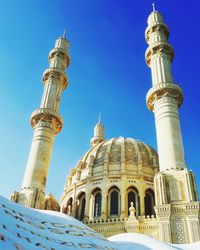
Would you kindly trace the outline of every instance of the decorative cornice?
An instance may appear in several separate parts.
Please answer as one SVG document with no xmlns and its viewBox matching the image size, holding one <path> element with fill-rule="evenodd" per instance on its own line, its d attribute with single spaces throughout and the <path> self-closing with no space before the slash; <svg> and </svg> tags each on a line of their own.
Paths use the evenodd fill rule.
<svg viewBox="0 0 200 250">
<path fill-rule="evenodd" d="M 60 48 L 55 48 L 51 50 L 49 54 L 49 61 L 51 61 L 55 56 L 59 56 L 59 57 L 63 58 L 66 63 L 66 67 L 68 67 L 70 63 L 70 58 L 69 56 L 64 49 Z"/>
<path fill-rule="evenodd" d="M 152 111 L 154 110 L 154 103 L 159 99 L 163 97 L 171 97 L 177 100 L 178 106 L 180 107 L 183 102 L 183 95 L 182 90 L 178 85 L 171 83 L 161 83 L 153 86 L 148 92 L 146 98 L 146 103 L 148 108 Z"/>
<path fill-rule="evenodd" d="M 146 28 L 145 33 L 145 38 L 148 44 L 150 33 L 152 33 L 158 31 L 160 31 L 162 29 L 164 32 L 168 40 L 169 35 L 169 31 L 167 25 L 165 23 L 157 21 L 157 22 L 152 23 L 151 25 Z"/>
<path fill-rule="evenodd" d="M 163 52 L 169 56 L 171 61 L 171 63 L 174 57 L 174 52 L 173 48 L 170 44 L 166 42 L 161 41 L 159 42 L 155 42 L 149 45 L 150 46 L 146 49 L 145 56 L 147 65 L 150 66 L 151 61 L 151 57 L 155 54 L 161 52 Z"/>
<path fill-rule="evenodd" d="M 44 121 L 45 121 L 53 125 L 55 129 L 55 134 L 59 133 L 61 130 L 63 125 L 63 121 L 61 116 L 52 111 L 52 110 L 44 108 L 42 108 L 35 110 L 31 115 L 30 122 L 32 127 L 35 128 L 35 127 L 39 122 Z"/>
<path fill-rule="evenodd" d="M 48 80 L 49 78 L 53 78 L 58 80 L 60 81 L 62 86 L 62 90 L 63 90 L 67 87 L 69 80 L 68 82 L 68 78 L 65 73 L 65 72 L 57 68 L 49 68 L 44 71 L 42 79 L 44 85 Z"/>
</svg>

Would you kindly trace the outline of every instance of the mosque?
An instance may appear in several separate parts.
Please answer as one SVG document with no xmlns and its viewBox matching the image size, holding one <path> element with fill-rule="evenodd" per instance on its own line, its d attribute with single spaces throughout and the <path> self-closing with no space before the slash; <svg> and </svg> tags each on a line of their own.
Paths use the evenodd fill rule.
<svg viewBox="0 0 200 250">
<path fill-rule="evenodd" d="M 147 65 L 150 67 L 152 75 L 152 87 L 148 92 L 146 98 L 147 107 L 154 113 L 158 149 L 158 153 L 150 146 L 141 141 L 130 138 L 119 137 L 108 139 L 104 138 L 104 126 L 100 119 L 94 129 L 94 135 L 91 140 L 91 147 L 78 162 L 75 168 L 71 169 L 65 183 L 63 195 L 59 203 L 52 194 L 45 195 L 45 188 L 55 135 L 61 131 L 63 124 L 62 118 L 59 113 L 59 108 L 62 92 L 67 88 L 68 80 L 65 71 L 71 62 L 68 52 L 69 44 L 65 34 L 57 39 L 54 47 L 49 54 L 49 67 L 43 74 L 43 79 L 44 90 L 40 107 L 33 112 L 30 119 L 34 132 L 32 143 L 22 186 L 20 190 L 12 193 L 11 200 L 22 205 L 33 208 L 58 211 L 71 215 L 97 231 L 107 237 L 121 233 L 134 232 L 149 235 L 164 242 L 175 243 L 188 243 L 200 241 L 200 204 L 198 200 L 197 188 L 193 172 L 187 168 L 185 163 L 184 150 L 181 133 L 178 109 L 183 104 L 183 95 L 181 87 L 174 83 L 170 67 L 174 57 L 173 47 L 168 43 L 169 30 L 160 13 L 154 9 L 148 18 L 148 26 L 145 32 L 145 38 L 148 45 L 145 55 Z"/>
</svg>

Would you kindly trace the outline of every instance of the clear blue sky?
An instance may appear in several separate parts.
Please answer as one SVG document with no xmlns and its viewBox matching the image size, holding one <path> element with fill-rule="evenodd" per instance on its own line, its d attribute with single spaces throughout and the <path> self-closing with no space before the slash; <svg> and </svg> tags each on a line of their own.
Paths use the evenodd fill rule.
<svg viewBox="0 0 200 250">
<path fill-rule="evenodd" d="M 16 1 L 2 0 L 0 11 L 0 103 L 0 194 L 8 198 L 13 191 L 20 189 L 30 148 L 33 132 L 29 122 L 29 118 L 32 111 L 39 107 L 43 89 L 41 78 L 43 72 L 48 66 L 47 58 L 49 51 L 53 48 L 56 38 L 62 34 L 65 27 L 67 28 L 67 36 L 70 41 L 71 64 L 67 73 L 70 80 L 69 86 L 63 94 L 61 101 L 61 113 L 65 123 L 62 132 L 56 137 L 53 152 L 47 185 L 47 193 L 51 191 L 59 200 L 63 191 L 64 183 L 70 167 L 75 166 L 80 157 L 90 148 L 89 143 L 93 133 L 93 128 L 97 121 L 99 112 L 101 112 L 107 138 L 122 136 L 139 139 L 156 148 L 156 139 L 153 113 L 149 112 L 145 103 L 145 97 L 148 90 L 151 86 L 151 78 L 150 69 L 145 65 L 144 55 L 147 45 L 144 38 L 147 18 L 151 11 L 151 0 L 134 1 L 130 0 L 100 0 L 76 0 L 58 1 L 48 0 Z M 180 110 L 180 116 L 187 166 L 195 172 L 200 189 L 200 177 L 199 173 L 200 161 L 200 100 L 199 95 L 200 91 L 199 68 L 200 48 L 199 44 L 200 36 L 200 2 L 195 0 L 187 1 L 157 1 L 157 8 L 164 16 L 166 22 L 170 29 L 170 42 L 175 50 L 175 59 L 173 63 L 173 74 L 175 82 L 182 86 L 185 98 L 184 103 Z"/>
</svg>

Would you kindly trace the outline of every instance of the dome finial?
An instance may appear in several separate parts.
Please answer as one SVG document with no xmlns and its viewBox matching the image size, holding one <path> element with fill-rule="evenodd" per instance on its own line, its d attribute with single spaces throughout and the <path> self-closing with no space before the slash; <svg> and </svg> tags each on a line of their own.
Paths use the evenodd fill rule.
<svg viewBox="0 0 200 250">
<path fill-rule="evenodd" d="M 155 6 L 155 2 L 152 3 L 153 12 L 157 11 L 156 10 Z"/>
<path fill-rule="evenodd" d="M 65 40 L 66 38 L 66 29 L 65 27 L 63 34 L 62 38 L 63 37 Z"/>
<path fill-rule="evenodd" d="M 99 123 L 101 123 L 101 111 L 99 114 Z"/>
</svg>

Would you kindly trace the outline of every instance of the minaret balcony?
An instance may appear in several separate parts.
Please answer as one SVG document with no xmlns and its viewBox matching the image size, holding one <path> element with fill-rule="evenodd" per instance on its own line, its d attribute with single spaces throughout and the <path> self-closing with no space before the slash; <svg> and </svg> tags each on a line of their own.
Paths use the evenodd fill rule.
<svg viewBox="0 0 200 250">
<path fill-rule="evenodd" d="M 55 130 L 55 134 L 59 133 L 62 129 L 63 124 L 63 120 L 61 116 L 57 114 L 53 111 L 49 109 L 39 108 L 41 109 L 36 109 L 31 115 L 30 122 L 32 127 L 35 128 L 35 126 L 40 122 L 46 123 L 44 122 L 46 122 L 53 126 L 54 130 Z M 44 124 L 43 124 L 44 126 L 46 125 Z"/>
<path fill-rule="evenodd" d="M 177 101 L 179 108 L 183 102 L 183 93 L 181 88 L 177 85 L 173 83 L 160 83 L 155 85 L 148 91 L 148 92 L 146 96 L 146 103 L 149 110 L 153 111 L 154 109 L 154 103 L 159 99 L 165 96 L 172 97 Z"/>
<path fill-rule="evenodd" d="M 65 72 L 57 68 L 48 68 L 48 70 L 47 68 L 43 74 L 42 80 L 44 85 L 48 80 L 49 78 L 53 78 L 59 81 L 62 85 L 62 89 L 64 90 L 67 86 L 69 81 L 67 76 L 66 76 Z"/>
<path fill-rule="evenodd" d="M 152 32 L 163 30 L 164 34 L 165 32 L 166 38 L 167 40 L 169 36 L 169 31 L 167 25 L 165 23 L 159 22 L 155 22 L 153 23 L 149 26 L 146 28 L 145 33 L 145 38 L 147 43 L 148 43 L 150 35 L 152 34 L 150 33 L 154 33 Z"/>
<path fill-rule="evenodd" d="M 146 50 L 145 54 L 146 62 L 147 65 L 150 66 L 151 58 L 154 54 L 161 52 L 165 52 L 164 53 L 169 55 L 170 56 L 170 60 L 172 61 L 174 57 L 174 52 L 173 48 L 169 43 L 165 42 L 156 42 L 150 45 L 149 46 Z"/>
</svg>

